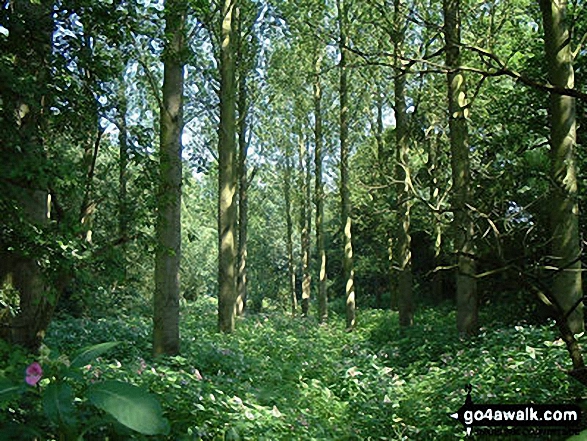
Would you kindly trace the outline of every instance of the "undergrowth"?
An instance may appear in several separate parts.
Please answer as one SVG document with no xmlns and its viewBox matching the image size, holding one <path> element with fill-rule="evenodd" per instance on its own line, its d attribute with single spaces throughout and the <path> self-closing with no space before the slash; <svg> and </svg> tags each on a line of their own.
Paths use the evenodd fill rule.
<svg viewBox="0 0 587 441">
<path fill-rule="evenodd" d="M 215 440 L 232 439 L 255 440 L 425 440 L 466 438 L 462 425 L 448 416 L 464 404 L 466 384 L 472 384 L 472 398 L 479 403 L 567 403 L 576 401 L 585 391 L 564 372 L 571 367 L 564 347 L 552 325 L 537 326 L 523 323 L 506 326 L 492 313 L 481 318 L 490 326 L 481 329 L 479 336 L 467 341 L 460 341 L 456 335 L 454 311 L 448 306 L 420 310 L 413 328 L 400 332 L 396 313 L 377 310 L 360 311 L 356 332 L 345 332 L 343 318 L 332 314 L 327 325 L 319 325 L 314 318 L 292 318 L 280 312 L 250 315 L 238 322 L 237 330 L 232 336 L 216 333 L 216 305 L 213 299 L 201 298 L 196 302 L 183 305 L 181 327 L 182 341 L 181 356 L 153 359 L 150 355 L 150 319 L 123 313 L 106 319 L 62 318 L 52 324 L 46 339 L 47 350 L 69 355 L 84 346 L 107 341 L 121 341 L 119 345 L 87 368 L 90 378 L 123 380 L 146 388 L 158 396 L 171 427 L 171 435 L 160 439 L 185 440 Z M 3 375 L 16 376 L 32 359 L 24 353 L 0 354 L 11 357 Z"/>
</svg>

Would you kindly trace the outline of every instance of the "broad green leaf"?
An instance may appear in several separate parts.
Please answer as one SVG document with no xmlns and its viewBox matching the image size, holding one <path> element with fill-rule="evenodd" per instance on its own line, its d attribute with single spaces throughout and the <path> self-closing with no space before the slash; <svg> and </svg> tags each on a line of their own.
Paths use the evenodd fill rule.
<svg viewBox="0 0 587 441">
<path fill-rule="evenodd" d="M 88 392 L 88 398 L 93 404 L 111 415 L 118 421 L 125 426 L 140 433 L 148 435 L 167 434 L 169 430 L 169 423 L 162 415 L 162 409 L 157 399 L 152 395 L 140 388 L 130 384 L 118 381 L 106 381 L 93 385 Z"/>
<path fill-rule="evenodd" d="M 102 343 L 84 348 L 80 352 L 73 360 L 70 367 L 77 368 L 82 367 L 86 365 L 93 360 L 102 354 L 108 351 L 121 343 L 116 341 L 114 342 L 108 342 Z"/>
<path fill-rule="evenodd" d="M 11 381 L 5 378 L 0 378 L 0 403 L 9 401 L 17 397 L 23 390 L 22 385 L 16 385 Z"/>
<path fill-rule="evenodd" d="M 68 384 L 62 383 L 51 383 L 46 388 L 43 395 L 43 408 L 48 419 L 55 424 L 61 427 L 71 427 L 76 425 L 74 402 L 74 396 L 72 388 Z"/>
</svg>

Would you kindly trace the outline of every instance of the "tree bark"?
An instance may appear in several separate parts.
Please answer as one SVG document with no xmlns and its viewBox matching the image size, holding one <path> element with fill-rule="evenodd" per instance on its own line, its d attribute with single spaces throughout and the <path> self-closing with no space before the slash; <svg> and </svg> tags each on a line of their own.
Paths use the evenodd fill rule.
<svg viewBox="0 0 587 441">
<path fill-rule="evenodd" d="M 433 220 L 434 236 L 434 260 L 433 264 L 434 270 L 432 277 L 432 294 L 434 299 L 439 300 L 442 298 L 442 272 L 438 269 L 441 265 L 442 235 L 442 224 L 438 213 L 435 211 Z M 428 139 L 428 162 L 427 166 L 430 179 L 430 194 L 431 202 L 435 207 L 440 208 L 440 191 L 438 173 L 439 175 L 438 166 L 439 161 L 438 154 L 438 139 Z"/>
<path fill-rule="evenodd" d="M 118 99 L 119 159 L 118 163 L 119 173 L 118 212 L 118 235 L 121 241 L 121 262 L 122 278 L 126 279 L 126 269 L 127 259 L 126 252 L 129 235 L 129 215 L 128 210 L 129 206 L 127 193 L 128 181 L 128 164 L 129 160 L 128 147 L 128 130 L 126 121 L 127 105 L 125 80 L 121 77 L 119 86 Z"/>
<path fill-rule="evenodd" d="M 347 21 L 347 12 L 344 0 L 337 0 L 340 36 L 340 50 L 341 54 L 340 65 L 340 147 L 341 157 L 340 161 L 341 175 L 341 203 L 342 207 L 341 214 L 344 250 L 343 255 L 343 279 L 345 283 L 346 315 L 346 328 L 351 331 L 356 325 L 354 274 L 353 260 L 351 207 L 349 183 L 349 173 L 348 118 L 348 93 L 347 78 L 348 74 L 347 67 L 348 48 Z"/>
<path fill-rule="evenodd" d="M 316 217 L 316 252 L 318 257 L 319 263 L 318 304 L 318 314 L 320 322 L 325 322 L 328 317 L 327 279 L 326 266 L 326 255 L 324 241 L 324 227 L 323 223 L 324 213 L 324 194 L 323 171 L 323 144 L 321 103 L 322 99 L 321 80 L 320 78 L 321 72 L 322 53 L 317 56 L 315 64 L 314 95 L 314 114 L 315 124 L 314 128 L 315 142 L 315 195 Z"/>
<path fill-rule="evenodd" d="M 237 286 L 237 315 L 242 316 L 245 312 L 247 297 L 247 241 L 248 219 L 248 184 L 247 161 L 248 148 L 247 135 L 247 118 L 248 112 L 246 92 L 246 72 L 241 71 L 239 81 L 239 92 L 238 107 L 239 111 L 238 138 L 239 151 L 238 164 L 239 194 L 238 219 L 238 263 Z"/>
<path fill-rule="evenodd" d="M 550 98 L 551 142 L 551 176 L 550 219 L 553 266 L 557 268 L 553 279 L 553 292 L 557 301 L 568 321 L 568 327 L 574 333 L 581 333 L 584 329 L 582 295 L 581 258 L 580 240 L 578 226 L 578 201 L 576 153 L 576 119 L 575 98 L 551 93 Z M 572 89 L 574 85 L 573 59 L 570 41 L 570 36 L 566 21 L 567 0 L 539 0 L 543 18 L 545 48 L 547 57 L 549 82 L 555 86 Z M 578 303 L 577 309 L 571 309 Z"/>
<path fill-rule="evenodd" d="M 236 88 L 235 79 L 236 64 L 235 59 L 235 11 L 237 0 L 224 0 L 222 4 L 221 27 L 220 72 L 220 112 L 219 135 L 219 195 L 218 218 L 219 245 L 218 274 L 219 295 L 218 302 L 218 324 L 220 332 L 231 333 L 235 328 L 236 302 L 237 298 L 236 269 L 236 175 L 235 170 L 236 148 L 236 120 L 235 115 L 236 101 L 235 92 Z"/>
<path fill-rule="evenodd" d="M 84 194 L 80 208 L 79 221 L 81 225 L 82 238 L 88 243 L 92 244 L 92 226 L 97 204 L 94 195 L 94 178 L 96 167 L 97 159 L 104 130 L 100 125 L 99 104 L 94 94 L 97 89 L 97 79 L 94 73 L 90 68 L 86 67 L 83 71 L 87 87 L 89 91 L 88 103 L 85 110 L 89 113 L 90 121 L 86 140 L 83 149 L 83 159 L 82 163 L 86 173 L 84 185 Z M 91 60 L 94 56 L 94 48 L 92 26 L 90 17 L 86 16 L 82 20 L 84 30 L 83 39 L 83 51 L 87 60 Z"/>
<path fill-rule="evenodd" d="M 286 146 L 286 161 L 284 177 L 284 193 L 286 216 L 286 243 L 288 259 L 288 281 L 289 295 L 291 303 L 291 312 L 294 317 L 297 313 L 297 299 L 295 286 L 296 282 L 296 270 L 293 249 L 293 224 L 291 210 L 291 186 L 292 162 L 291 156 L 292 156 L 290 144 L 287 141 Z"/>
<path fill-rule="evenodd" d="M 444 16 L 444 27 L 446 47 L 446 58 L 448 86 L 449 120 L 451 155 L 451 166 L 453 186 L 453 194 L 452 203 L 454 215 L 453 225 L 455 236 L 455 247 L 458 265 L 456 280 L 457 320 L 457 328 L 460 335 L 465 336 L 476 334 L 478 329 L 478 305 L 475 261 L 471 257 L 475 252 L 473 242 L 474 226 L 466 205 L 471 201 L 471 184 L 467 118 L 469 111 L 466 95 L 465 77 L 460 68 L 460 0 L 443 0 Z"/>
<path fill-rule="evenodd" d="M 308 183 L 309 166 L 308 153 L 303 136 L 299 134 L 299 152 L 300 188 L 302 193 L 301 218 L 301 251 L 302 263 L 302 300 L 301 304 L 302 316 L 307 316 L 309 312 L 309 308 L 311 292 L 310 255 L 310 232 L 309 217 L 310 219 L 309 209 L 310 201 L 308 193 L 309 188 Z"/>
<path fill-rule="evenodd" d="M 186 12 L 182 0 L 166 0 L 165 9 L 166 31 L 166 41 L 164 55 L 164 76 L 162 92 L 162 105 L 160 111 L 160 180 L 158 196 L 158 207 L 156 228 L 157 244 L 155 267 L 154 321 L 153 348 L 154 355 L 173 355 L 178 353 L 180 348 L 179 321 L 179 307 L 180 285 L 179 276 L 181 249 L 181 198 L 182 164 L 181 158 L 182 144 L 181 138 L 183 127 L 183 51 L 185 47 L 185 28 Z"/>
<path fill-rule="evenodd" d="M 398 268 L 398 280 L 399 320 L 400 326 L 413 326 L 414 304 L 413 299 L 411 261 L 410 210 L 411 206 L 409 190 L 410 176 L 408 155 L 409 151 L 407 109 L 405 98 L 406 74 L 401 63 L 403 42 L 405 31 L 405 19 L 403 14 L 401 0 L 394 0 L 394 15 L 395 40 L 394 47 L 395 69 L 394 92 L 395 97 L 396 141 L 396 169 L 398 208 L 398 219 L 399 225 L 396 244 L 397 248 L 396 256 Z"/>
</svg>

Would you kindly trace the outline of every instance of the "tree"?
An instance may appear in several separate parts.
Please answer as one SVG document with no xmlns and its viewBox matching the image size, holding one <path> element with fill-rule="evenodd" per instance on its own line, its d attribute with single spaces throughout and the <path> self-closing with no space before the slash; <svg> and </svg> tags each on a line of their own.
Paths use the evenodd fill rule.
<svg viewBox="0 0 587 441">
<path fill-rule="evenodd" d="M 254 31 L 257 15 L 244 8 L 250 4 L 243 4 L 238 11 L 238 36 L 237 51 L 238 67 L 237 71 L 238 79 L 238 98 L 237 102 L 238 116 L 238 163 L 237 167 L 238 181 L 238 234 L 237 309 L 237 315 L 243 315 L 246 307 L 248 282 L 247 273 L 247 262 L 248 252 L 247 247 L 248 225 L 248 190 L 250 177 L 248 171 L 248 152 L 251 136 L 249 124 L 251 101 L 250 87 L 248 80 L 257 65 L 257 38 Z M 255 17 L 255 21 L 248 23 L 244 19 L 249 16 Z"/>
<path fill-rule="evenodd" d="M 185 46 L 184 28 L 186 17 L 186 9 L 182 0 L 167 0 L 165 6 L 165 19 L 166 23 L 164 60 L 164 75 L 160 116 L 160 176 L 156 230 L 157 242 L 155 269 L 153 351 L 155 355 L 165 354 L 172 355 L 178 353 L 180 344 L 179 333 L 179 300 L 180 292 L 179 275 L 181 251 L 181 222 L 182 142 L 181 138 L 183 129 L 183 53 Z"/>
<path fill-rule="evenodd" d="M 396 177 L 397 181 L 398 217 L 397 252 L 395 253 L 398 265 L 398 287 L 399 321 L 401 326 L 411 326 L 413 322 L 414 307 L 412 290 L 410 217 L 411 198 L 410 193 L 410 177 L 408 127 L 405 89 L 407 75 L 402 64 L 403 54 L 403 42 L 405 34 L 406 23 L 403 10 L 404 8 L 401 0 L 394 0 L 394 50 L 395 72 L 394 89 L 395 103 L 394 107 L 396 123 L 395 135 L 396 147 Z"/>
<path fill-rule="evenodd" d="M 293 230 L 291 194 L 292 164 L 291 144 L 286 141 L 285 154 L 284 187 L 283 189 L 284 193 L 286 224 L 286 241 L 288 268 L 288 289 L 291 306 L 291 310 L 292 316 L 295 316 L 297 312 L 296 279 L 296 270 L 293 247 Z"/>
<path fill-rule="evenodd" d="M 551 187 L 550 210 L 551 247 L 555 271 L 552 290 L 562 311 L 568 318 L 568 326 L 573 333 L 580 333 L 584 330 L 582 296 L 581 263 L 581 251 L 578 224 L 577 177 L 576 154 L 576 122 L 575 101 L 573 97 L 550 93 L 550 103 Z M 544 41 L 547 58 L 548 76 L 551 85 L 573 90 L 574 84 L 573 58 L 566 15 L 566 1 L 556 0 L 540 0 L 544 29 Z"/>
<path fill-rule="evenodd" d="M 235 115 L 236 101 L 236 84 L 235 80 L 236 62 L 235 58 L 236 50 L 236 20 L 235 11 L 238 6 L 238 0 L 224 0 L 222 4 L 221 18 L 220 78 L 220 102 L 219 143 L 219 196 L 218 219 L 219 248 L 218 277 L 219 292 L 218 315 L 219 331 L 228 333 L 233 332 L 235 327 L 236 302 L 237 298 L 236 285 L 236 175 L 235 171 L 236 149 L 236 119 Z"/>
<path fill-rule="evenodd" d="M 127 112 L 126 83 L 124 79 L 121 79 L 118 86 L 118 106 L 117 125 L 119 132 L 118 140 L 119 146 L 118 170 L 119 174 L 118 209 L 118 233 L 119 237 L 122 242 L 122 258 L 121 260 L 123 277 L 126 278 L 127 255 L 126 253 L 127 243 L 129 236 L 129 221 L 128 180 L 128 166 L 129 162 L 128 139 Z"/>
<path fill-rule="evenodd" d="M 314 126 L 315 148 L 314 154 L 315 164 L 315 195 L 316 217 L 315 225 L 316 231 L 316 251 L 318 258 L 319 267 L 318 296 L 318 314 L 321 322 L 326 322 L 328 315 L 327 278 L 326 267 L 326 252 L 324 242 L 324 193 L 323 170 L 323 145 L 322 122 L 322 112 L 321 105 L 322 101 L 321 68 L 323 55 L 319 52 L 316 56 L 315 63 L 315 72 L 313 88 L 314 98 Z M 316 51 L 321 50 L 317 48 Z"/>
<path fill-rule="evenodd" d="M 308 178 L 311 174 L 309 156 L 306 140 L 303 134 L 303 123 L 300 122 L 300 132 L 298 136 L 299 158 L 299 186 L 301 194 L 300 226 L 301 232 L 301 258 L 302 280 L 302 293 L 301 310 L 304 317 L 308 315 L 309 311 L 311 291 L 310 252 L 310 243 L 311 227 L 310 222 L 311 216 L 310 199 L 309 195 L 310 189 L 310 182 Z"/>
<path fill-rule="evenodd" d="M 460 0 L 443 0 L 444 16 L 444 29 L 446 48 L 446 59 L 448 87 L 448 101 L 452 175 L 453 187 L 452 207 L 454 214 L 453 226 L 455 237 L 455 246 L 457 262 L 456 290 L 457 310 L 457 328 L 460 335 L 471 335 L 477 333 L 478 311 L 477 284 L 475 277 L 476 267 L 473 254 L 474 250 L 473 240 L 474 230 L 474 224 L 469 214 L 468 205 L 471 201 L 470 180 L 471 182 L 468 136 L 468 125 L 467 120 L 470 109 L 466 97 L 465 77 L 461 68 L 460 4 Z"/>
<path fill-rule="evenodd" d="M 0 240 L 0 280 L 3 284 L 7 278 L 18 292 L 19 300 L 19 313 L 9 321 L 0 332 L 11 342 L 22 345 L 32 350 L 37 350 L 53 314 L 58 292 L 50 290 L 40 264 L 43 251 L 37 247 L 50 218 L 48 165 L 46 159 L 46 131 L 48 119 L 47 114 L 52 101 L 50 90 L 52 77 L 50 64 L 54 23 L 52 13 L 53 1 L 42 1 L 33 3 L 26 1 L 14 1 L 7 12 L 9 20 L 2 23 L 8 31 L 8 38 L 3 42 L 2 53 L 11 55 L 1 59 L 4 78 L 0 87 L 0 101 L 2 129 L 2 141 L 0 173 L 2 187 L 2 209 L 8 216 L 3 222 Z"/>
<path fill-rule="evenodd" d="M 350 195 L 349 172 L 348 119 L 348 89 L 347 85 L 348 71 L 347 63 L 349 42 L 347 32 L 348 11 L 344 0 L 337 0 L 339 29 L 340 69 L 340 143 L 341 203 L 342 207 L 341 214 L 344 250 L 343 259 L 343 280 L 345 284 L 346 314 L 346 325 L 349 330 L 353 329 L 356 323 L 355 308 L 355 295 L 352 238 L 352 225 Z"/>
</svg>

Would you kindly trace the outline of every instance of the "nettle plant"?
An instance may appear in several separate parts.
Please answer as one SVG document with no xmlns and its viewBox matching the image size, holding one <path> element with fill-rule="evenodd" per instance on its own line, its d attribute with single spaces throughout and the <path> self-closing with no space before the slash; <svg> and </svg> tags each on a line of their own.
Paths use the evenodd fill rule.
<svg viewBox="0 0 587 441">
<path fill-rule="evenodd" d="M 24 369 L 24 380 L 18 382 L 3 376 L 0 370 L 0 411 L 5 414 L 0 420 L 0 439 L 46 439 L 48 435 L 64 441 L 81 440 L 107 428 L 113 429 L 120 433 L 133 431 L 145 435 L 168 435 L 170 428 L 168 420 L 163 417 L 161 406 L 156 398 L 145 390 L 129 383 L 112 380 L 99 381 L 87 375 L 93 361 L 101 355 L 116 346 L 119 342 L 107 342 L 84 348 L 70 360 L 64 356 L 50 358 L 47 351 L 41 351 L 40 362 L 34 361 Z"/>
</svg>

